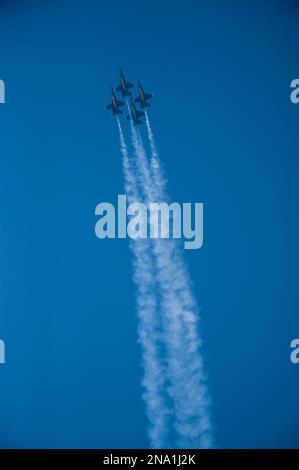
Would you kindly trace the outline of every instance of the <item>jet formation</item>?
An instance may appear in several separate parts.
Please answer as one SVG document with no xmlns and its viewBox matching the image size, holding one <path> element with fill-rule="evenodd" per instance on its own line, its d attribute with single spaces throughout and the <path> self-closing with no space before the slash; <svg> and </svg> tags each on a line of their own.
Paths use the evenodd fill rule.
<svg viewBox="0 0 299 470">
<path fill-rule="evenodd" d="M 127 103 L 129 107 L 130 111 L 129 115 L 127 116 L 127 120 L 132 120 L 135 126 L 139 125 L 144 123 L 140 118 L 146 114 L 142 109 L 150 106 L 149 100 L 153 97 L 153 94 L 145 92 L 139 79 L 138 84 L 138 96 L 134 98 L 131 93 L 130 89 L 135 87 L 135 83 L 126 81 L 124 74 L 120 69 L 120 83 L 115 89 L 111 85 L 111 103 L 105 106 L 107 110 L 111 110 L 113 116 L 120 114 L 122 114 L 122 110 L 120 108 L 126 104 L 124 99 L 128 99 Z M 121 94 L 121 98 L 117 98 L 116 92 L 119 92 Z M 140 106 L 141 110 L 137 108 L 137 104 Z"/>
</svg>

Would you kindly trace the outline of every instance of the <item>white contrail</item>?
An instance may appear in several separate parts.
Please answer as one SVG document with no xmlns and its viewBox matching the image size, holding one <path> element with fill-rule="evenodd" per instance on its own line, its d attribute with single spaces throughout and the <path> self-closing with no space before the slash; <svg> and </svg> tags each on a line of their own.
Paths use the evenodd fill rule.
<svg viewBox="0 0 299 470">
<path fill-rule="evenodd" d="M 198 314 L 196 302 L 191 289 L 189 276 L 178 243 L 173 240 L 158 239 L 152 241 L 151 246 L 156 268 L 157 287 L 160 301 L 161 323 L 166 350 L 168 394 L 171 401 L 174 412 L 172 419 L 173 430 L 171 432 L 172 438 L 171 447 L 192 448 L 206 448 L 212 446 L 212 436 L 209 415 L 209 403 L 200 350 L 201 343 L 198 331 Z M 132 125 L 132 141 L 137 160 L 138 175 L 143 187 L 144 198 L 146 203 L 162 200 L 166 195 L 165 183 L 161 173 L 158 156 L 148 118 L 146 115 L 148 133 L 151 149 L 151 165 L 149 166 L 141 136 Z"/>
<path fill-rule="evenodd" d="M 165 374 L 161 360 L 161 340 L 158 327 L 159 323 L 152 258 L 150 254 L 149 244 L 150 240 L 147 239 L 131 240 L 130 247 L 134 255 L 133 270 L 134 268 L 134 279 L 137 289 L 137 309 L 139 322 L 138 325 L 138 335 L 142 350 L 142 364 L 144 371 L 144 375 L 142 383 L 144 390 L 143 397 L 146 404 L 146 410 L 150 424 L 149 435 L 152 448 L 163 448 L 167 446 L 167 423 L 169 412 L 163 394 L 165 387 Z M 117 119 L 120 138 L 120 144 L 125 184 L 125 191 L 129 203 L 138 201 L 140 200 L 136 177 L 134 175 L 129 157 L 128 151 L 119 119 Z"/>
<path fill-rule="evenodd" d="M 153 182 L 155 189 L 159 196 L 159 200 L 164 201 L 168 200 L 167 192 L 166 189 L 167 181 L 164 176 L 158 155 L 158 153 L 153 133 L 151 127 L 147 111 L 145 111 L 146 124 L 147 128 L 148 137 L 150 145 L 151 153 L 151 157 L 150 162 L 151 170 L 153 177 Z"/>
<path fill-rule="evenodd" d="M 210 447 L 212 444 L 212 438 L 211 425 L 209 419 L 209 403 L 205 381 L 205 376 L 203 372 L 200 350 L 201 342 L 199 335 L 198 326 L 199 317 L 197 304 L 191 289 L 191 281 L 180 250 L 177 243 L 166 240 L 158 240 L 156 246 L 157 261 L 165 271 L 161 284 L 166 291 L 170 290 L 167 281 L 171 279 L 172 286 L 178 295 L 176 300 L 180 303 L 182 326 L 187 345 L 185 351 L 190 357 L 191 362 L 187 362 L 192 368 L 185 372 L 195 379 L 197 386 L 192 390 L 189 386 L 185 392 L 187 396 L 195 392 L 193 407 L 191 406 L 192 400 L 191 395 L 189 402 L 189 412 L 185 412 L 185 419 L 192 419 L 193 410 L 198 419 L 198 434 L 196 437 L 196 431 L 193 423 L 192 428 L 195 439 L 194 444 L 200 437 L 201 447 Z M 168 199 L 166 188 L 166 183 L 162 175 L 160 162 L 153 134 L 147 113 L 145 113 L 148 136 L 151 150 L 151 166 L 154 183 L 157 192 L 156 197 L 159 200 Z M 182 423 L 177 423 L 184 436 L 187 427 L 181 425 Z M 198 411 L 196 414 L 196 407 Z"/>
</svg>

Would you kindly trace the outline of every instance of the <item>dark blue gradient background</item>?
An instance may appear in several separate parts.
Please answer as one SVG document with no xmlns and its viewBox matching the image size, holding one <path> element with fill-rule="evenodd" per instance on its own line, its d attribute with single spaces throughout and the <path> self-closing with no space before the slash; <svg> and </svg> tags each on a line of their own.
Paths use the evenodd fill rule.
<svg viewBox="0 0 299 470">
<path fill-rule="evenodd" d="M 94 208 L 100 201 L 114 201 L 123 188 L 116 123 L 103 109 L 109 98 L 109 85 L 117 81 L 118 67 L 122 66 L 130 80 L 142 78 L 146 89 L 155 93 L 150 115 L 173 200 L 205 202 L 204 247 L 196 252 L 185 252 L 201 309 L 205 358 L 213 404 L 213 417 L 217 447 L 299 447 L 299 367 L 290 363 L 290 340 L 299 337 L 298 244 L 299 159 L 298 146 L 299 105 L 290 104 L 290 80 L 299 78 L 298 41 L 299 8 L 296 1 L 177 1 L 66 0 L 62 1 L 0 1 L 1 78 L 6 82 L 7 103 L 0 107 L 0 337 L 6 341 L 7 364 L 0 367 L 0 447 L 147 447 L 146 421 L 140 386 L 140 353 L 136 335 L 136 319 L 130 255 L 127 240 L 97 240 L 94 234 Z"/>
</svg>

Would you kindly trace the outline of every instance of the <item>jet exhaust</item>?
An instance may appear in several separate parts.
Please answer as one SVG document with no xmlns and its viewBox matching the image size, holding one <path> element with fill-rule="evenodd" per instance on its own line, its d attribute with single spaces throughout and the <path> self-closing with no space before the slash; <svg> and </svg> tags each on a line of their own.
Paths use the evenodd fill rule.
<svg viewBox="0 0 299 470">
<path fill-rule="evenodd" d="M 156 290 L 159 300 L 160 324 L 161 335 L 164 340 L 167 383 L 167 388 L 166 392 L 172 413 L 169 422 L 170 447 L 187 448 L 208 448 L 212 446 L 212 436 L 209 412 L 209 401 L 202 359 L 200 351 L 201 342 L 198 330 L 198 322 L 199 318 L 197 304 L 190 287 L 191 283 L 179 244 L 175 240 L 161 239 L 153 240 L 149 246 L 155 269 Z M 151 127 L 147 116 L 148 137 L 151 150 L 151 166 L 148 160 L 140 132 L 131 124 L 131 137 L 136 159 L 137 173 L 140 184 L 143 189 L 144 204 L 148 204 L 153 200 L 162 200 L 166 196 L 166 185 L 164 181 Z"/>
<path fill-rule="evenodd" d="M 136 296 L 138 320 L 138 335 L 142 353 L 142 364 L 144 372 L 142 383 L 144 390 L 143 396 L 146 406 L 146 412 L 150 423 L 149 434 L 150 441 L 153 448 L 164 448 L 167 444 L 166 438 L 167 426 L 167 420 L 169 412 L 164 396 L 165 382 L 165 372 L 161 357 L 161 340 L 159 328 L 157 305 L 157 296 L 155 290 L 154 268 L 149 246 L 151 240 L 139 239 L 130 242 L 130 248 L 134 256 L 133 267 L 134 273 L 133 277 L 137 290 Z M 125 183 L 125 191 L 130 202 L 140 200 L 137 177 L 132 173 L 132 164 L 130 160 L 128 150 L 119 119 L 117 119 L 120 139 L 120 146 L 122 157 L 123 170 Z"/>
</svg>

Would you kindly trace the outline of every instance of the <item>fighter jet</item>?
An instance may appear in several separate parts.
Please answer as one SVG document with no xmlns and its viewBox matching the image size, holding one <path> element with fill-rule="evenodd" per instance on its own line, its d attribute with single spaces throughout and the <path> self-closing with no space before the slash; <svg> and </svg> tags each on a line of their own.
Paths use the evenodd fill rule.
<svg viewBox="0 0 299 470">
<path fill-rule="evenodd" d="M 125 79 L 123 72 L 120 69 L 120 84 L 116 89 L 116 90 L 121 92 L 123 97 L 128 96 L 129 96 L 132 94 L 127 90 L 135 86 L 135 83 L 133 82 L 127 82 Z"/>
<path fill-rule="evenodd" d="M 139 96 L 135 98 L 135 102 L 141 104 L 139 105 L 143 108 L 149 106 L 151 104 L 146 101 L 150 99 L 153 97 L 153 94 L 144 92 L 143 88 L 139 79 L 138 84 L 138 88 Z"/>
<path fill-rule="evenodd" d="M 115 94 L 113 87 L 111 87 L 112 99 L 111 103 L 106 106 L 107 111 L 108 110 L 112 110 L 112 112 L 113 116 L 117 114 L 121 114 L 122 112 L 119 108 L 125 105 L 124 101 L 122 100 L 118 100 Z"/>
<path fill-rule="evenodd" d="M 133 119 L 132 120 L 135 126 L 139 125 L 144 123 L 139 119 L 140 117 L 145 115 L 146 114 L 142 111 L 137 110 L 137 109 L 132 99 L 132 97 L 130 97 L 130 101 L 131 115 L 130 113 L 127 117 L 127 120 Z"/>
</svg>

